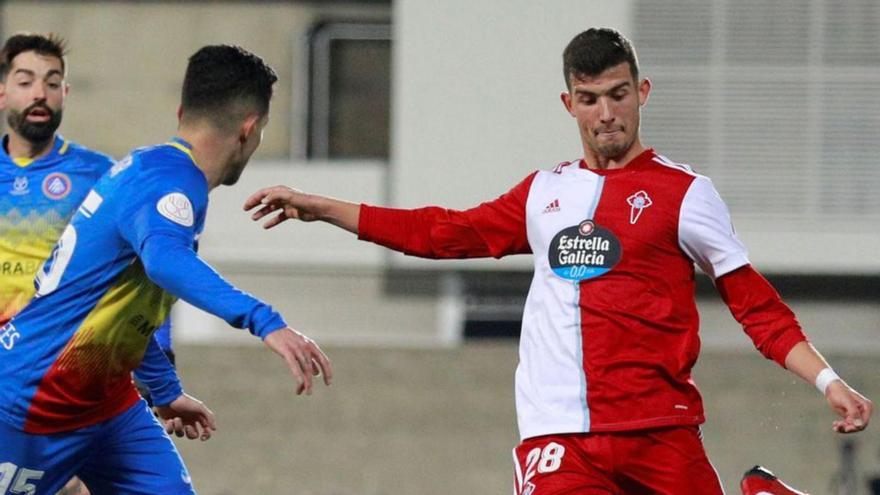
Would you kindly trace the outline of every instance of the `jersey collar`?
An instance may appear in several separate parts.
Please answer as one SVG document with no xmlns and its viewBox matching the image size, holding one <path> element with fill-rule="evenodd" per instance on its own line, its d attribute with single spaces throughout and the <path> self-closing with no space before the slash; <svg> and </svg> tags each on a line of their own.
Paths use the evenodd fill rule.
<svg viewBox="0 0 880 495">
<path fill-rule="evenodd" d="M 47 163 L 53 161 L 59 157 L 65 155 L 69 148 L 69 142 L 61 135 L 57 133 L 54 137 L 54 142 L 51 151 L 46 155 L 36 159 L 25 157 L 13 157 L 9 155 L 7 150 L 8 140 L 8 133 L 2 137 L 2 142 L 0 146 L 0 156 L 11 164 L 23 169 L 34 164 Z"/>
<path fill-rule="evenodd" d="M 192 145 L 185 140 L 177 136 L 171 138 L 167 144 L 177 149 L 187 155 L 195 165 L 195 160 L 192 153 Z"/>
<path fill-rule="evenodd" d="M 649 164 L 656 155 L 653 148 L 646 148 L 643 152 L 630 160 L 624 167 L 615 169 L 592 169 L 588 167 L 584 159 L 581 159 L 578 165 L 579 168 L 599 175 L 605 176 L 623 173 L 637 169 Z"/>
</svg>

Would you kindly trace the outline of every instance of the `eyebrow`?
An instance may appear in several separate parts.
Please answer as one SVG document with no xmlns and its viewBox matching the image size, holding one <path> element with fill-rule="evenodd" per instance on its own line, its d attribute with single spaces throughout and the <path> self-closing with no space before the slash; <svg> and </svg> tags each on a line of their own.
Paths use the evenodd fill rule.
<svg viewBox="0 0 880 495">
<path fill-rule="evenodd" d="M 13 71 L 13 75 L 20 74 L 24 74 L 32 77 L 36 76 L 35 72 L 31 70 L 22 68 L 19 68 Z M 61 71 L 57 69 L 53 69 L 48 71 L 45 77 L 47 79 L 56 75 L 64 77 Z"/>
<path fill-rule="evenodd" d="M 598 93 L 578 88 L 573 89 L 576 95 L 581 95 L 594 96 L 596 97 L 608 94 L 613 93 L 629 85 L 631 85 L 631 81 L 625 81 L 616 85 L 611 88 L 604 91 Z"/>
</svg>

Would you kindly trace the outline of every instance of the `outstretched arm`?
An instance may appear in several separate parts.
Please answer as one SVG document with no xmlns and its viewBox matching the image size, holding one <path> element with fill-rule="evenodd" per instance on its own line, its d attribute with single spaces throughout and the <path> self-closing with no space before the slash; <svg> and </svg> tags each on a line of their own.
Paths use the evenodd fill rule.
<svg viewBox="0 0 880 495">
<path fill-rule="evenodd" d="M 322 374 L 327 385 L 331 382 L 332 372 L 329 360 L 314 342 L 286 325 L 282 317 L 267 304 L 234 287 L 197 256 L 189 240 L 180 236 L 167 234 L 153 234 L 145 239 L 140 254 L 141 260 L 150 279 L 165 290 L 203 310 L 222 318 L 232 326 L 250 329 L 251 333 L 261 338 L 265 344 L 283 358 L 298 382 L 297 394 L 312 392 L 313 376 Z"/>
<path fill-rule="evenodd" d="M 330 223 L 358 235 L 360 205 L 332 198 L 317 195 L 309 194 L 287 186 L 280 185 L 262 189 L 254 193 L 246 201 L 243 208 L 247 211 L 261 205 L 258 210 L 253 213 L 252 218 L 255 222 L 275 211 L 280 211 L 277 215 L 271 218 L 262 226 L 267 229 L 274 227 L 288 219 L 297 219 L 307 222 L 318 220 Z"/>
<path fill-rule="evenodd" d="M 533 173 L 500 197 L 467 210 L 455 210 L 432 206 L 414 209 L 388 208 L 355 204 L 331 198 L 306 193 L 284 186 L 275 186 L 257 191 L 244 203 L 244 210 L 258 208 L 251 218 L 259 220 L 277 211 L 277 214 L 264 223 L 264 228 L 271 228 L 290 218 L 309 222 L 319 220 L 333 224 L 356 234 L 360 238 L 409 255 L 437 259 L 494 257 L 531 252 L 526 231 L 526 205 L 531 184 L 536 174 Z"/>
</svg>

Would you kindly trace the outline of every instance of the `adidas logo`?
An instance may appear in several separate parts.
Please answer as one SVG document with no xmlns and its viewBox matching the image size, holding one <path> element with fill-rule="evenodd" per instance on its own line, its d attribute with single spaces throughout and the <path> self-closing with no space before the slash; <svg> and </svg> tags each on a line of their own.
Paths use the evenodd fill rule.
<svg viewBox="0 0 880 495">
<path fill-rule="evenodd" d="M 547 213 L 556 212 L 560 211 L 559 199 L 554 199 L 551 203 L 547 205 L 543 211 L 543 213 Z"/>
</svg>

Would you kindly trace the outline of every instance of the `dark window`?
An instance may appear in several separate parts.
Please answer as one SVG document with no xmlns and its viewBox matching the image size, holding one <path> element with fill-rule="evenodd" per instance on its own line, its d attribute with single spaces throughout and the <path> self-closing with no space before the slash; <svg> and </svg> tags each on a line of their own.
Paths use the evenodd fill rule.
<svg viewBox="0 0 880 495">
<path fill-rule="evenodd" d="M 383 23 L 324 22 L 315 27 L 310 38 L 310 65 L 308 141 L 307 157 L 318 159 L 351 159 L 360 158 L 387 159 L 389 154 L 391 54 L 390 24 Z"/>
</svg>

